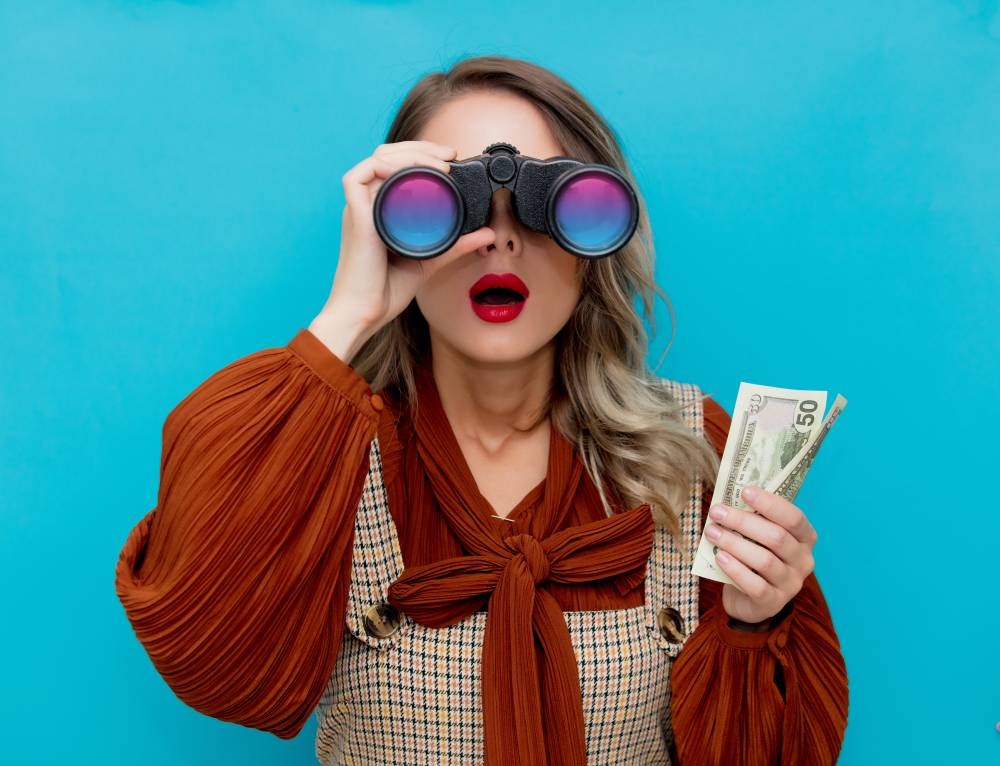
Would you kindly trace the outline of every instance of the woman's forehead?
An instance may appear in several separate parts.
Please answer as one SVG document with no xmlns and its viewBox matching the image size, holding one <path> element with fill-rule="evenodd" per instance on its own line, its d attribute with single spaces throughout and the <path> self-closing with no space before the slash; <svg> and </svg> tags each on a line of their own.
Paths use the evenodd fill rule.
<svg viewBox="0 0 1000 766">
<path fill-rule="evenodd" d="M 455 97 L 438 109 L 417 138 L 455 147 L 458 160 L 478 155 L 490 144 L 502 141 L 514 145 L 521 154 L 543 159 L 564 154 L 539 109 L 525 98 L 502 92 L 474 92 Z"/>
</svg>

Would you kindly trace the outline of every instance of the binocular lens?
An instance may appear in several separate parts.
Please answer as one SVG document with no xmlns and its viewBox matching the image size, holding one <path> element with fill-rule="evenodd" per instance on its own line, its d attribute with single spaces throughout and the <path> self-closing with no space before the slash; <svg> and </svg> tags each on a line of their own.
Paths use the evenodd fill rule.
<svg viewBox="0 0 1000 766">
<path fill-rule="evenodd" d="M 567 181 L 558 191 L 553 203 L 554 218 L 562 236 L 576 249 L 582 252 L 602 252 L 620 244 L 620 240 L 631 234 L 632 222 L 634 214 L 634 201 L 632 195 L 614 175 L 597 171 L 579 173 Z"/>
<path fill-rule="evenodd" d="M 453 236 L 460 223 L 460 202 L 455 191 L 446 181 L 430 173 L 412 172 L 394 181 L 385 193 L 381 209 L 381 220 L 387 235 L 409 251 L 434 251 Z"/>
</svg>

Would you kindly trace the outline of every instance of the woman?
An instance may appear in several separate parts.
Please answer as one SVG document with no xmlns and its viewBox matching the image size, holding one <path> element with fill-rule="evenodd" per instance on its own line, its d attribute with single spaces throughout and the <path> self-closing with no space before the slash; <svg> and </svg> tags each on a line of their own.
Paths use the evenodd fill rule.
<svg viewBox="0 0 1000 766">
<path fill-rule="evenodd" d="M 542 67 L 509 58 L 480 56 L 420 80 L 401 106 L 385 143 L 346 173 L 341 252 L 329 298 L 319 314 L 285 346 L 251 353 L 210 376 L 171 412 L 165 422 L 159 504 L 130 533 L 117 564 L 115 589 L 158 671 L 183 701 L 208 715 L 292 738 L 317 711 L 316 755 L 323 763 L 722 764 L 827 764 L 836 761 L 847 722 L 847 673 L 827 606 L 811 568 L 815 533 L 799 508 L 764 491 L 750 503 L 760 514 L 730 508 L 717 545 L 733 557 L 723 568 L 746 592 L 689 573 L 730 418 L 694 385 L 657 378 L 645 366 L 646 336 L 632 299 L 640 295 L 647 316 L 654 290 L 648 218 L 642 211 L 637 237 L 609 258 L 579 259 L 517 221 L 506 189 L 494 194 L 488 226 L 462 236 L 447 253 L 427 261 L 408 260 L 387 252 L 372 223 L 373 196 L 388 175 L 408 165 L 448 166 L 500 140 L 537 159 L 560 155 L 614 166 L 632 179 L 610 127 L 572 87 Z M 527 296 L 510 321 L 487 321 L 479 304 L 493 299 L 470 288 L 489 273 L 517 275 Z"/>
</svg>

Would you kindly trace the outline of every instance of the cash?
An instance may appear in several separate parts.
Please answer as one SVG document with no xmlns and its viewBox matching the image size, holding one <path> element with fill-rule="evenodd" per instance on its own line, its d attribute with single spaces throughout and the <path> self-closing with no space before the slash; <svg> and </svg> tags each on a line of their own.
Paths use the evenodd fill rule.
<svg viewBox="0 0 1000 766">
<path fill-rule="evenodd" d="M 734 411 L 711 502 L 754 512 L 741 498 L 742 487 L 752 483 L 793 502 L 821 445 L 848 402 L 838 393 L 828 414 L 821 420 L 827 401 L 827 391 L 785 389 L 741 382 Z M 724 583 L 736 584 L 714 561 L 719 549 L 704 534 L 703 530 L 692 570 L 694 574 Z"/>
</svg>

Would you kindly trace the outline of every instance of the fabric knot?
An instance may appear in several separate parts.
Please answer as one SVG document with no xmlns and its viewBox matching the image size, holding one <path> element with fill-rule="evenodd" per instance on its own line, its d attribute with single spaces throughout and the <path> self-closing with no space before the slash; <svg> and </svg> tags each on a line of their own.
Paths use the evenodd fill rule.
<svg viewBox="0 0 1000 766">
<path fill-rule="evenodd" d="M 518 534 L 504 539 L 505 546 L 514 554 L 521 554 L 524 558 L 531 573 L 535 586 L 548 579 L 550 568 L 549 560 L 540 542 L 534 536 L 527 534 Z"/>
<path fill-rule="evenodd" d="M 485 555 L 465 554 L 406 569 L 388 588 L 388 602 L 419 623 L 434 627 L 453 624 L 475 612 L 484 601 L 489 601 L 482 650 L 481 679 L 485 766 L 503 766 L 515 762 L 523 766 L 586 766 L 587 760 L 583 699 L 574 647 L 563 611 L 548 589 L 534 587 L 546 580 L 561 583 L 593 582 L 636 570 L 648 560 L 653 543 L 654 523 L 648 503 L 603 519 L 565 528 L 540 539 L 525 532 L 504 538 L 494 537 L 484 523 Z M 511 571 L 511 562 L 521 555 L 534 584 L 519 569 Z"/>
</svg>

